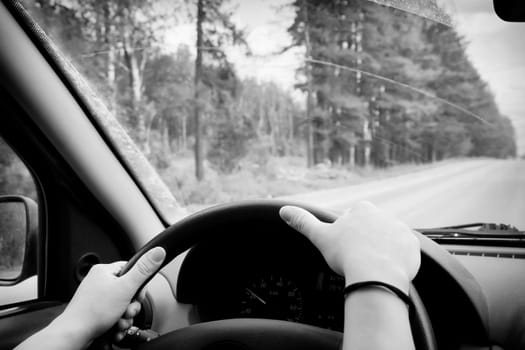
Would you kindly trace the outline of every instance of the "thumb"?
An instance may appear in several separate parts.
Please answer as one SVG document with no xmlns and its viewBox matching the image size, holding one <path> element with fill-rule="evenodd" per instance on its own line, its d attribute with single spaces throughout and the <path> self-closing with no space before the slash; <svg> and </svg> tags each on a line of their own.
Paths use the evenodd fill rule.
<svg viewBox="0 0 525 350">
<path fill-rule="evenodd" d="M 288 225 L 304 235 L 311 240 L 315 242 L 315 237 L 322 231 L 327 224 L 320 221 L 313 215 L 309 212 L 301 208 L 293 206 L 285 206 L 280 209 L 279 213 L 281 217 Z"/>
<path fill-rule="evenodd" d="M 123 277 L 131 280 L 134 285 L 138 288 L 151 276 L 158 270 L 165 258 L 166 254 L 165 250 L 161 247 L 156 247 L 151 249 L 144 254 L 139 259 L 135 264 Z"/>
</svg>

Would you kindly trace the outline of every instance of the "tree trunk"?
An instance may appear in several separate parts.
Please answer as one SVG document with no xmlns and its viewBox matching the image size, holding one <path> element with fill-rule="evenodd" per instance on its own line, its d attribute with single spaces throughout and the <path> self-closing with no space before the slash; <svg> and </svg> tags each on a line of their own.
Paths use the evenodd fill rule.
<svg viewBox="0 0 525 350">
<path fill-rule="evenodd" d="M 203 154 L 204 156 L 202 141 L 202 131 L 200 107 L 200 84 L 202 72 L 202 56 L 203 34 L 203 28 L 202 26 L 204 18 L 203 0 L 198 0 L 197 3 L 197 26 L 196 24 L 197 36 L 196 44 L 197 54 L 195 64 L 194 93 L 194 112 L 195 134 L 195 148 L 194 152 L 195 158 L 195 172 L 196 178 L 200 181 L 204 179 Z"/>
<path fill-rule="evenodd" d="M 167 121 L 163 119 L 162 122 L 162 141 L 163 153 L 166 154 L 171 154 L 172 151 L 171 146 L 171 138 L 170 134 L 169 125 Z"/>
<path fill-rule="evenodd" d="M 307 94 L 306 115 L 307 129 L 306 133 L 307 163 L 308 169 L 314 165 L 314 144 L 312 114 L 312 95 L 313 91 L 312 84 L 312 80 L 311 63 L 307 61 L 306 63 L 307 81 Z M 308 9 L 308 0 L 303 0 L 304 12 L 305 34 L 306 55 L 306 59 L 311 59 L 311 46 L 309 34 Z"/>
<path fill-rule="evenodd" d="M 391 163 L 390 157 L 391 153 L 390 148 L 391 147 L 390 144 L 384 143 L 383 142 L 383 146 L 384 152 L 383 150 L 384 158 L 384 167 L 388 167 Z"/>
<path fill-rule="evenodd" d="M 291 111 L 287 110 L 286 112 L 288 124 L 288 132 L 286 146 L 286 152 L 285 156 L 290 155 L 290 150 L 294 145 L 294 127 L 293 114 Z"/>
<path fill-rule="evenodd" d="M 355 144 L 351 144 L 349 150 L 349 154 L 348 165 L 351 167 L 355 167 L 355 152 L 356 148 Z"/>
<path fill-rule="evenodd" d="M 363 130 L 363 139 L 364 143 L 363 148 L 364 148 L 363 161 L 365 167 L 370 165 L 370 161 L 371 149 L 372 138 L 371 123 L 367 120 L 364 121 Z"/>
<path fill-rule="evenodd" d="M 432 163 L 436 161 L 437 159 L 437 155 L 436 148 L 434 144 L 433 143 L 430 147 L 430 160 Z"/>
<path fill-rule="evenodd" d="M 116 51 L 114 46 L 110 43 L 108 55 L 107 72 L 107 80 L 110 91 L 111 96 L 109 100 L 110 106 L 111 111 L 115 113 L 117 109 L 117 95 L 116 72 Z"/>
<path fill-rule="evenodd" d="M 181 129 L 181 140 L 182 144 L 181 147 L 183 151 L 187 150 L 187 117 L 185 113 L 182 114 Z"/>
<path fill-rule="evenodd" d="M 129 72 L 129 85 L 131 92 L 131 124 L 134 129 L 138 143 L 146 154 L 150 153 L 147 141 L 147 127 L 145 117 L 141 111 L 142 95 L 142 84 L 141 63 L 139 63 L 139 58 L 131 40 L 132 30 L 131 26 L 124 26 L 123 44 L 124 54 L 126 65 Z"/>
<path fill-rule="evenodd" d="M 364 157 L 363 162 L 364 160 L 364 165 L 365 167 L 370 165 L 371 147 L 370 143 L 366 143 L 364 146 Z"/>
<path fill-rule="evenodd" d="M 395 144 L 391 144 L 391 146 L 389 148 L 389 158 L 391 162 L 391 164 L 395 164 L 397 161 L 395 151 L 396 146 Z"/>
<path fill-rule="evenodd" d="M 110 3 L 106 3 L 104 7 L 104 41 L 107 47 L 108 51 L 106 73 L 106 79 L 110 92 L 109 105 L 109 109 L 115 114 L 117 107 L 117 95 L 116 72 L 116 64 L 117 54 L 115 46 L 113 25 L 111 21 L 111 14 Z"/>
</svg>

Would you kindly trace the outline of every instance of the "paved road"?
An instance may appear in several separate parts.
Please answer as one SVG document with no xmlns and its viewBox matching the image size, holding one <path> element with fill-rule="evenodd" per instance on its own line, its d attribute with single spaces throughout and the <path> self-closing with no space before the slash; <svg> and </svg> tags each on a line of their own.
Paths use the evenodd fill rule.
<svg viewBox="0 0 525 350">
<path fill-rule="evenodd" d="M 285 198 L 310 203 L 341 212 L 357 201 L 368 200 L 383 208 L 393 212 L 414 228 L 434 227 L 473 222 L 491 222 L 512 224 L 525 231 L 525 161 L 515 160 L 468 160 L 449 164 L 408 174 L 358 185 L 291 196 Z"/>
</svg>

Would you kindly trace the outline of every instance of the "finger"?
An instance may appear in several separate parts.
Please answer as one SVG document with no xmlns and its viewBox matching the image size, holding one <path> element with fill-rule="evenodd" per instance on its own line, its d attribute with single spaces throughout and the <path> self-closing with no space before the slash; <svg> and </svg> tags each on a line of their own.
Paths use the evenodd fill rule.
<svg viewBox="0 0 525 350">
<path fill-rule="evenodd" d="M 119 331 L 119 332 L 115 334 L 114 338 L 114 342 L 117 343 L 118 343 L 123 340 L 126 335 L 126 332 L 124 331 Z"/>
<path fill-rule="evenodd" d="M 137 301 L 134 301 L 130 304 L 129 304 L 123 316 L 123 318 L 125 318 L 129 319 L 133 318 L 140 312 L 141 308 L 141 303 Z"/>
<path fill-rule="evenodd" d="M 146 298 L 146 291 L 147 290 L 143 289 L 142 290 L 141 289 L 136 297 L 137 301 L 141 302 L 142 303 Z"/>
<path fill-rule="evenodd" d="M 324 229 L 327 224 L 320 221 L 314 216 L 309 212 L 301 208 L 293 206 L 285 206 L 280 209 L 279 213 L 282 219 L 290 226 L 299 232 L 303 233 L 306 237 L 312 240 Z"/>
<path fill-rule="evenodd" d="M 158 270 L 165 258 L 166 254 L 165 250 L 161 247 L 155 247 L 144 254 L 122 278 L 128 279 L 135 285 L 137 289 L 152 275 Z"/>
<path fill-rule="evenodd" d="M 120 330 L 124 331 L 128 329 L 132 326 L 133 322 L 133 319 L 122 318 L 120 319 L 119 319 L 117 328 Z"/>
</svg>

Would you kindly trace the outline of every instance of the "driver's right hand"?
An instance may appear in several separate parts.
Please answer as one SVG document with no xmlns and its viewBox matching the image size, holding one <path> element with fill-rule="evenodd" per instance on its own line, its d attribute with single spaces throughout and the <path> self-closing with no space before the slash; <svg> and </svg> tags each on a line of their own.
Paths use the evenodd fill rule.
<svg viewBox="0 0 525 350">
<path fill-rule="evenodd" d="M 348 210 L 333 223 L 325 223 L 320 221 L 309 212 L 299 207 L 287 206 L 281 208 L 280 215 L 291 227 L 305 235 L 321 252 L 329 266 L 337 273 L 345 277 L 345 285 L 366 281 L 380 281 L 393 285 L 408 294 L 410 283 L 417 273 L 420 265 L 420 249 L 419 240 L 408 226 L 398 219 L 368 202 L 360 202 Z"/>
</svg>

